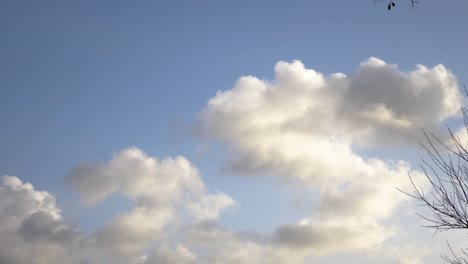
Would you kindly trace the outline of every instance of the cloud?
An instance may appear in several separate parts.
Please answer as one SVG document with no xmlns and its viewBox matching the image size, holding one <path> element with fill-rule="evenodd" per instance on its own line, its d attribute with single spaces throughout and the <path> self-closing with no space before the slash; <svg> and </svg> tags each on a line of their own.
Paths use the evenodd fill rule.
<svg viewBox="0 0 468 264">
<path fill-rule="evenodd" d="M 405 190 L 411 188 L 406 175 L 409 170 L 416 180 L 423 179 L 422 173 L 413 170 L 404 161 L 390 161 L 360 156 L 355 148 L 377 150 L 397 144 L 413 144 L 420 136 L 420 128 L 436 129 L 443 120 L 458 116 L 462 101 L 455 76 L 441 64 L 431 68 L 420 65 L 413 71 L 403 72 L 396 66 L 375 58 L 370 58 L 360 64 L 357 71 L 348 75 L 337 73 L 328 76 L 311 69 L 306 69 L 301 62 L 278 62 L 275 67 L 275 79 L 271 81 L 262 80 L 252 76 L 241 77 L 232 89 L 217 92 L 200 113 L 200 129 L 208 137 L 225 145 L 231 154 L 227 167 L 234 173 L 244 175 L 267 174 L 310 189 L 319 194 L 319 204 L 314 214 L 293 224 L 278 227 L 274 234 L 280 243 L 289 247 L 307 248 L 317 252 L 329 252 L 361 249 L 375 247 L 393 235 L 397 227 L 388 224 L 394 213 L 409 198 L 394 190 L 396 186 Z"/>
<path fill-rule="evenodd" d="M 153 223 L 159 223 L 159 213 L 166 216 L 165 212 L 152 211 L 136 205 L 131 211 L 122 213 L 111 220 L 95 233 L 85 233 L 70 225 L 62 216 L 53 196 L 49 193 L 35 190 L 31 184 L 22 182 L 16 177 L 4 175 L 0 189 L 0 260 L 5 264 L 36 263 L 64 263 L 68 264 L 99 263 L 130 263 L 141 264 L 170 263 L 203 264 L 228 263 L 232 264 L 249 263 L 300 263 L 304 255 L 274 243 L 269 236 L 227 230 L 218 225 L 212 213 L 198 212 L 188 215 L 173 211 L 172 222 L 160 227 Z M 223 204 L 222 200 L 213 203 L 212 199 L 221 193 L 208 195 L 208 207 L 212 210 L 221 210 L 219 204 Z M 136 151 L 134 148 L 117 153 L 115 157 L 127 152 Z M 203 254 L 196 254 L 191 250 L 202 248 Z M 138 150 L 141 158 L 151 159 Z M 188 177 L 193 177 L 198 174 L 192 174 Z M 170 177 L 181 177 L 175 174 Z M 202 203 L 207 201 L 201 198 Z M 182 204 L 178 209 L 184 208 Z M 169 225 L 173 227 L 164 229 Z M 201 205 L 197 208 L 205 208 Z"/>
<path fill-rule="evenodd" d="M 16 177 L 12 176 L 3 176 L 1 179 L 0 192 L 0 262 L 7 264 L 36 263 L 40 264 L 57 263 L 79 263 L 81 257 L 78 253 L 81 246 L 87 243 L 87 239 L 72 226 L 65 221 L 61 215 L 60 209 L 56 206 L 55 199 L 50 193 L 35 190 L 32 185 L 28 183 L 24 183 Z"/>
<path fill-rule="evenodd" d="M 143 254 L 146 248 L 153 242 L 165 235 L 164 230 L 170 225 L 177 223 L 191 222 L 208 219 L 216 219 L 221 211 L 235 203 L 231 197 L 221 192 L 213 194 L 208 192 L 196 168 L 191 165 L 189 161 L 182 157 L 159 159 L 147 156 L 144 152 L 136 148 L 129 148 L 116 153 L 108 163 L 80 164 L 66 177 L 66 183 L 79 193 L 86 204 L 96 203 L 114 194 L 122 194 L 133 200 L 134 206 L 132 210 L 121 214 L 112 219 L 96 232 L 95 236 L 97 245 L 107 251 L 109 256 L 116 256 L 115 261 L 135 258 Z"/>
<path fill-rule="evenodd" d="M 175 263 L 182 264 L 193 264 L 198 263 L 196 256 L 185 247 L 181 245 L 179 245 L 172 249 L 166 246 L 162 246 L 155 250 L 147 257 L 143 261 L 144 263 L 149 264 L 171 264 Z"/>
<path fill-rule="evenodd" d="M 159 160 L 148 156 L 138 149 L 130 148 L 117 153 L 109 162 L 99 165 L 99 171 L 109 171 L 102 175 L 113 175 L 117 183 L 116 193 L 125 193 L 134 199 L 134 208 L 115 217 L 94 233 L 87 234 L 68 224 L 55 203 L 55 198 L 49 193 L 35 190 L 31 184 L 21 182 L 17 177 L 3 176 L 0 191 L 0 259 L 3 263 L 123 263 L 148 264 L 163 263 L 214 264 L 266 263 L 270 264 L 291 263 L 303 263 L 305 258 L 312 253 L 322 254 L 336 251 L 365 249 L 386 239 L 389 230 L 373 220 L 369 215 L 384 217 L 389 213 L 385 210 L 381 212 L 365 202 L 376 195 L 371 193 L 358 198 L 350 202 L 343 198 L 341 193 L 330 193 L 323 201 L 338 208 L 319 206 L 317 216 L 304 219 L 298 223 L 280 226 L 272 233 L 268 235 L 225 229 L 216 222 L 216 218 L 221 210 L 233 203 L 233 199 L 221 193 L 209 193 L 195 168 L 183 158 Z M 129 193 L 122 175 L 138 181 L 142 177 L 160 177 L 167 177 L 164 186 L 174 186 L 170 189 L 182 192 L 171 197 L 154 197 L 166 192 L 152 192 L 152 184 L 139 191 L 132 187 Z M 83 186 L 88 178 L 98 175 L 92 169 L 75 175 L 76 167 L 68 177 Z M 347 211 L 340 208 L 348 206 L 347 202 L 354 206 L 364 203 L 359 209 L 363 218 L 354 216 L 354 208 Z M 129 173 L 118 176 L 121 170 L 111 171 L 116 164 L 126 164 Z M 344 186 L 350 193 L 354 192 L 353 188 Z M 100 189 L 96 185 L 91 196 Z M 405 255 L 400 259 L 415 259 Z"/>
<path fill-rule="evenodd" d="M 444 144 L 450 149 L 456 152 L 462 151 L 463 148 L 466 149 L 468 148 L 468 131 L 466 127 L 461 127 L 452 132 L 453 136 L 454 137 L 447 138 L 443 144 Z M 440 145 L 439 144 L 439 148 L 444 149 L 444 146 Z M 431 137 L 429 138 L 433 141 L 437 141 Z"/>
<path fill-rule="evenodd" d="M 303 133 L 311 135 L 342 138 L 356 145 L 372 147 L 385 145 L 394 142 L 409 142 L 420 135 L 420 128 L 434 128 L 440 121 L 458 115 L 462 102 L 462 97 L 459 91 L 456 77 L 441 64 L 430 69 L 420 64 L 413 72 L 401 72 L 396 65 L 388 64 L 379 59 L 372 57 L 361 63 L 357 71 L 349 75 L 338 73 L 326 75 L 304 67 L 301 62 L 278 62 L 275 67 L 275 79 L 271 81 L 261 80 L 252 76 L 241 77 L 231 90 L 217 92 L 215 97 L 211 98 L 201 114 L 201 125 L 204 132 L 213 137 L 239 146 L 243 139 L 248 141 L 251 136 L 270 135 L 277 133 Z"/>
<path fill-rule="evenodd" d="M 313 212 L 295 222 L 278 226 L 268 234 L 227 229 L 217 221 L 221 213 L 236 203 L 232 197 L 219 191 L 213 192 L 206 187 L 197 168 L 184 157 L 157 159 L 136 148 L 128 148 L 116 153 L 106 162 L 80 163 L 65 178 L 66 185 L 78 193 L 84 206 L 93 206 L 117 194 L 132 201 L 132 208 L 113 217 L 93 233 L 84 233 L 64 219 L 52 194 L 34 189 L 32 185 L 12 176 L 3 176 L 0 188 L 0 263 L 90 263 L 162 264 L 167 263 L 204 264 L 230 264 L 251 263 L 274 264 L 286 263 L 297 264 L 304 263 L 308 257 L 345 252 L 360 252 L 364 254 L 381 254 L 400 263 L 427 263 L 415 257 L 420 251 L 403 245 L 394 235 L 410 230 L 399 222 L 401 208 L 410 200 L 394 188 L 411 189 L 406 175 L 409 170 L 416 182 L 424 177 L 403 161 L 392 161 L 361 155 L 368 149 L 377 151 L 390 145 L 411 143 L 419 137 L 419 128 L 436 129 L 443 120 L 457 116 L 462 101 L 455 76 L 441 64 L 430 69 L 419 64 L 414 71 L 406 72 L 377 58 L 370 58 L 360 64 L 356 71 L 348 75 L 341 73 L 326 75 L 305 67 L 301 62 L 278 62 L 275 68 L 275 80 L 268 81 L 249 76 L 240 78 L 233 88 L 216 94 L 200 113 L 200 128 L 206 136 L 224 145 L 231 155 L 226 165 L 235 174 L 254 175 L 271 175 L 295 188 L 314 193 L 318 199 Z"/>
<path fill-rule="evenodd" d="M 220 264 L 263 263 L 267 264 L 296 263 L 301 263 L 306 255 L 310 253 L 284 247 L 274 242 L 271 236 L 262 235 L 251 232 L 232 231 L 220 226 L 215 222 L 211 221 L 202 221 L 187 228 L 185 232 L 187 235 L 187 244 L 203 248 L 204 253 L 199 259 L 199 263 L 208 264 Z"/>
<path fill-rule="evenodd" d="M 340 218 L 319 221 L 312 219 L 304 219 L 297 224 L 284 225 L 280 227 L 275 231 L 276 241 L 282 245 L 294 249 L 303 249 L 318 254 L 333 253 L 339 251 L 343 251 L 369 249 L 373 246 L 377 246 L 388 238 L 394 234 L 392 230 L 373 221 L 357 221 L 351 218 L 351 220 Z"/>
<path fill-rule="evenodd" d="M 164 245 L 178 242 L 172 237 L 185 236 L 177 232 L 181 227 L 194 224 L 200 221 L 216 220 L 221 211 L 235 203 L 231 197 L 220 192 L 210 193 L 204 184 L 197 169 L 183 157 L 160 159 L 147 156 L 143 151 L 135 148 L 129 148 L 116 153 L 108 163 L 81 164 L 72 170 L 66 179 L 67 184 L 78 192 L 85 204 L 90 206 L 114 194 L 122 194 L 133 200 L 133 208 L 114 217 L 94 233 L 86 234 L 67 224 L 55 203 L 55 198 L 50 193 L 38 191 L 29 183 L 23 183 L 17 177 L 3 176 L 0 191 L 0 259 L 4 263 L 166 263 L 193 263 L 197 257 L 182 245 L 173 247 Z M 156 243 L 163 245 L 154 249 L 149 254 L 145 253 Z"/>
<path fill-rule="evenodd" d="M 19 178 L 12 176 L 3 176 L 0 188 L 0 260 L 4 263 L 74 263 L 189 263 L 196 258 L 183 245 L 171 247 L 171 243 L 177 243 L 176 237 L 185 235 L 177 233 L 181 227 L 194 224 L 200 221 L 215 221 L 221 212 L 235 203 L 232 197 L 220 192 L 212 193 L 208 191 L 197 170 L 183 157 L 160 159 L 147 156 L 144 152 L 136 148 L 129 148 L 119 152 L 107 163 L 95 163 L 81 164 L 74 168 L 66 178 L 66 183 L 77 191 L 85 204 L 89 206 L 101 201 L 114 194 L 126 195 L 133 203 L 133 208 L 112 218 L 94 233 L 86 233 L 71 225 L 65 220 L 55 202 L 54 196 L 44 191 L 38 191 L 29 183 L 23 183 Z M 159 243 L 170 245 L 153 248 Z M 147 255 L 149 249 L 152 253 Z"/>
</svg>

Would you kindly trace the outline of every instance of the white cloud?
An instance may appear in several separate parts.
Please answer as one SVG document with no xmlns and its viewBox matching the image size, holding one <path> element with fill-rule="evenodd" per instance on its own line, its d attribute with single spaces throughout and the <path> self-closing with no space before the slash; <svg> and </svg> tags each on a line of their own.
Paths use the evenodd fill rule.
<svg viewBox="0 0 468 264">
<path fill-rule="evenodd" d="M 176 243 L 176 237 L 185 235 L 176 233 L 182 226 L 194 224 L 199 221 L 216 220 L 221 211 L 235 203 L 231 197 L 221 192 L 209 193 L 200 176 L 198 170 L 183 157 L 160 159 L 149 157 L 139 149 L 129 148 L 116 153 L 108 163 L 96 163 L 77 166 L 66 178 L 67 184 L 79 192 L 83 201 L 89 206 L 105 199 L 114 194 L 123 194 L 133 201 L 133 208 L 129 211 L 118 214 L 95 232 L 87 234 L 68 224 L 63 218 L 52 194 L 41 191 L 36 191 L 30 183 L 24 183 L 16 177 L 4 175 L 0 189 L 0 262 L 9 264 L 24 263 L 181 263 L 189 263 L 196 257 L 181 245 L 172 250 L 168 247 L 158 247 L 148 255 L 145 253 L 159 243 Z"/>
<path fill-rule="evenodd" d="M 420 135 L 420 128 L 435 129 L 445 119 L 458 115 L 462 100 L 455 76 L 441 64 L 430 69 L 419 64 L 412 72 L 402 72 L 397 67 L 376 58 L 371 58 L 361 63 L 357 71 L 349 75 L 338 73 L 327 76 L 311 69 L 306 69 L 301 62 L 278 62 L 275 68 L 275 80 L 268 81 L 249 76 L 240 78 L 231 90 L 217 92 L 216 96 L 210 99 L 200 115 L 200 125 L 203 133 L 228 147 L 232 154 L 228 167 L 236 174 L 270 174 L 312 189 L 320 194 L 319 206 L 313 215 L 295 224 L 279 227 L 275 234 L 280 242 L 287 246 L 308 247 L 313 251 L 328 252 L 368 248 L 376 246 L 394 234 L 395 227 L 385 222 L 408 198 L 394 188 L 411 189 L 406 173 L 410 171 L 416 180 L 423 178 L 420 172 L 410 170 L 409 164 L 362 157 L 354 151 L 355 146 L 377 149 L 398 143 L 402 144 L 413 143 Z"/>
<path fill-rule="evenodd" d="M 441 121 L 457 115 L 462 100 L 454 76 L 442 64 L 430 69 L 420 65 L 412 72 L 402 72 L 397 67 L 376 58 L 371 58 L 360 64 L 357 72 L 347 75 L 340 73 L 326 75 L 304 67 L 301 62 L 278 62 L 275 68 L 275 81 L 266 81 L 250 76 L 242 77 L 232 89 L 217 93 L 202 111 L 200 126 L 206 135 L 226 146 L 232 155 L 227 165 L 234 173 L 271 175 L 317 194 L 318 200 L 314 212 L 294 223 L 280 225 L 268 235 L 225 229 L 217 221 L 222 211 L 236 203 L 233 198 L 221 192 L 209 192 L 197 169 L 184 157 L 157 159 L 136 148 L 128 148 L 114 154 L 108 162 L 83 163 L 75 167 L 66 178 L 66 184 L 78 192 L 84 205 L 93 206 L 113 195 L 123 195 L 132 201 L 132 208 L 113 217 L 94 233 L 81 232 L 64 219 L 52 194 L 35 190 L 31 184 L 22 182 L 16 177 L 4 176 L 0 188 L 0 263 L 118 263 L 153 264 L 157 263 L 214 264 L 260 263 L 264 264 L 303 263 L 306 257 L 349 251 L 383 255 L 401 264 L 422 263 L 419 248 L 404 247 L 394 236 L 408 230 L 399 223 L 396 213 L 409 199 L 394 188 L 410 188 L 406 174 L 409 170 L 417 181 L 423 174 L 412 170 L 406 162 L 363 157 L 354 149 L 364 147 L 378 150 L 393 144 L 406 144 L 419 137 L 419 127 L 435 129 Z"/>
<path fill-rule="evenodd" d="M 131 211 L 120 214 L 103 226 L 95 235 L 97 245 L 107 251 L 109 256 L 117 257 L 114 261 L 124 261 L 135 258 L 143 253 L 151 243 L 164 236 L 164 228 L 170 225 L 207 219 L 216 219 L 222 210 L 234 204 L 234 200 L 229 196 L 220 192 L 213 194 L 209 193 L 200 177 L 198 170 L 194 167 L 183 157 L 159 159 L 148 156 L 138 148 L 130 148 L 119 152 L 107 164 L 97 163 L 77 166 L 66 178 L 66 182 L 81 194 L 84 202 L 88 204 L 96 203 L 115 193 L 123 194 L 133 200 L 134 206 Z"/>
<path fill-rule="evenodd" d="M 77 253 L 80 247 L 87 243 L 87 240 L 74 228 L 64 221 L 59 209 L 55 203 L 55 198 L 49 193 L 35 190 L 32 185 L 28 183 L 24 183 L 16 177 L 12 176 L 4 176 L 1 178 L 0 193 L 0 262 L 7 264 L 35 263 L 39 264 L 60 263 L 79 263 L 81 255 Z"/>
<path fill-rule="evenodd" d="M 419 136 L 421 127 L 434 128 L 441 120 L 458 115 L 462 101 L 455 76 L 441 64 L 430 69 L 419 64 L 416 70 L 409 72 L 402 72 L 394 65 L 388 64 L 377 58 L 371 58 L 361 64 L 357 71 L 349 75 L 338 73 L 327 76 L 307 68 L 299 60 L 291 63 L 278 62 L 275 68 L 275 80 L 270 82 L 250 76 L 240 78 L 233 88 L 224 92 L 219 91 L 215 97 L 211 98 L 201 114 L 202 128 L 207 134 L 224 141 L 231 142 L 240 147 L 242 139 L 248 140 L 252 135 L 271 135 L 275 133 L 302 133 L 337 137 L 346 139 L 354 145 L 379 146 L 391 142 L 407 142 Z"/>
</svg>

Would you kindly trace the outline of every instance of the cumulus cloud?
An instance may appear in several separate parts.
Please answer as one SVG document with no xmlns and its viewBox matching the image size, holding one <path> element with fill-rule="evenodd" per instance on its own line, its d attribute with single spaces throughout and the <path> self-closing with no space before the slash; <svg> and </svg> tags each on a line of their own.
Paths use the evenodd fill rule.
<svg viewBox="0 0 468 264">
<path fill-rule="evenodd" d="M 65 221 L 61 215 L 61 213 L 55 202 L 55 198 L 49 193 L 35 190 L 31 184 L 22 182 L 19 178 L 12 176 L 4 176 L 1 178 L 0 193 L 0 262 L 7 264 L 38 263 L 38 264 L 59 263 L 79 263 L 82 255 L 78 254 L 80 247 L 87 243 L 87 239 L 72 226 Z"/>
<path fill-rule="evenodd" d="M 301 263 L 306 255 L 310 253 L 295 249 L 291 249 L 278 244 L 271 237 L 251 232 L 232 231 L 222 227 L 212 221 L 203 221 L 187 228 L 185 232 L 187 235 L 187 244 L 202 248 L 205 252 L 199 259 L 199 263 L 208 264 L 220 264 L 225 263 L 230 264 L 253 263 L 278 264 L 285 263 Z"/>
<path fill-rule="evenodd" d="M 162 246 L 155 250 L 148 256 L 143 259 L 143 263 L 150 264 L 171 264 L 175 263 L 186 264 L 192 264 L 199 263 L 196 256 L 185 247 L 181 245 L 177 245 L 174 249 L 167 246 Z"/>
<path fill-rule="evenodd" d="M 144 152 L 136 148 L 129 148 L 115 154 L 111 160 L 107 163 L 80 164 L 66 177 L 66 183 L 80 193 L 85 204 L 93 204 L 115 193 L 122 194 L 133 200 L 134 206 L 132 210 L 118 215 L 102 227 L 95 235 L 97 245 L 107 251 L 110 256 L 117 256 L 116 261 L 128 258 L 135 258 L 143 253 L 148 246 L 159 237 L 163 236 L 163 229 L 174 222 L 190 222 L 208 219 L 216 219 L 222 210 L 234 204 L 234 200 L 229 196 L 220 192 L 214 194 L 209 192 L 205 186 L 197 170 L 189 161 L 182 157 L 159 159 L 147 156 Z"/>
<path fill-rule="evenodd" d="M 420 128 L 434 129 L 444 120 L 458 115 L 462 100 L 455 76 L 441 64 L 431 68 L 420 65 L 413 71 L 403 72 L 395 65 L 389 64 L 377 58 L 370 58 L 360 64 L 356 71 L 348 75 L 341 73 L 326 75 L 305 67 L 301 62 L 277 62 L 275 69 L 275 77 L 273 81 L 262 80 L 252 76 L 246 76 L 239 79 L 232 89 L 220 91 L 210 100 L 200 114 L 200 126 L 203 133 L 209 137 L 226 145 L 232 154 L 227 167 L 237 174 L 269 174 L 291 182 L 298 182 L 319 193 L 320 199 L 315 215 L 303 219 L 296 224 L 279 227 L 275 233 L 277 240 L 287 246 L 308 247 L 313 250 L 324 252 L 369 248 L 377 245 L 392 235 L 396 227 L 383 224 L 408 197 L 395 191 L 395 187 L 410 188 L 406 174 L 409 170 L 416 180 L 423 178 L 420 172 L 412 171 L 407 163 L 400 161 L 395 162 L 363 157 L 355 152 L 355 148 L 380 149 L 396 143 L 409 143 L 420 137 Z"/>
<path fill-rule="evenodd" d="M 393 232 L 387 228 L 373 221 L 357 221 L 354 219 L 349 220 L 341 218 L 336 218 L 319 221 L 312 219 L 305 219 L 296 224 L 287 225 L 279 227 L 275 233 L 278 242 L 282 245 L 293 249 L 297 248 L 320 254 L 351 250 L 367 249 L 380 243 L 386 240 Z"/>
<path fill-rule="evenodd" d="M 231 154 L 228 166 L 235 174 L 271 175 L 298 188 L 315 193 L 318 199 L 313 212 L 293 223 L 279 225 L 269 235 L 223 228 L 218 221 L 220 214 L 235 203 L 233 198 L 219 191 L 213 192 L 206 187 L 196 167 L 183 157 L 159 159 L 148 155 L 138 148 L 128 148 L 116 153 L 108 162 L 81 163 L 66 176 L 65 183 L 78 193 L 84 206 L 93 206 L 115 194 L 132 200 L 132 208 L 113 217 L 93 233 L 83 232 L 65 220 L 51 193 L 35 190 L 33 186 L 12 176 L 3 176 L 0 188 L 0 263 L 114 263 L 155 264 L 174 263 L 197 264 L 286 263 L 297 264 L 304 263 L 308 257 L 349 251 L 374 252 L 378 249 L 388 249 L 395 234 L 403 232 L 395 214 L 409 198 L 396 191 L 394 187 L 411 188 L 406 175 L 409 170 L 416 181 L 424 177 L 420 172 L 412 170 L 408 163 L 363 156 L 355 150 L 378 150 L 394 144 L 406 144 L 418 139 L 420 128 L 436 129 L 441 122 L 457 115 L 462 101 L 455 76 L 441 64 L 431 68 L 420 65 L 413 71 L 405 72 L 377 58 L 370 58 L 360 64 L 357 70 L 350 74 L 337 73 L 328 75 L 304 67 L 301 62 L 278 62 L 275 68 L 275 80 L 269 81 L 250 76 L 240 78 L 232 89 L 218 92 L 200 113 L 200 127 L 205 135 L 227 147 Z M 397 245 L 386 253 L 399 263 L 423 263 L 412 254 L 418 250 L 408 249 L 393 241 Z"/>
<path fill-rule="evenodd" d="M 251 232 L 243 232 L 222 228 L 216 221 L 215 217 L 218 213 L 210 212 L 221 210 L 220 203 L 226 205 L 227 196 L 220 193 L 212 194 L 202 187 L 206 199 L 195 199 L 202 203 L 196 208 L 209 208 L 201 212 L 192 212 L 193 201 L 186 201 L 183 195 L 171 201 L 178 210 L 172 210 L 170 218 L 172 223 L 184 223 L 168 230 L 164 229 L 169 223 L 160 224 L 161 215 L 166 216 L 168 212 L 156 210 L 148 204 L 135 202 L 135 206 L 131 211 L 120 214 L 94 233 L 85 234 L 68 224 L 63 218 L 53 196 L 48 193 L 35 190 L 31 184 L 22 182 L 16 177 L 4 176 L 0 189 L 0 245 L 0 260 L 4 263 L 123 263 L 148 264 L 163 263 L 216 264 L 265 263 L 269 264 L 292 263 L 303 263 L 305 257 L 314 252 L 319 253 L 331 252 L 335 250 L 360 249 L 368 247 L 369 243 L 378 243 L 387 237 L 387 230 L 372 222 L 354 222 L 356 218 L 345 219 L 337 218 L 332 219 L 334 212 L 325 213 L 319 214 L 323 219 L 315 218 L 304 219 L 297 224 L 280 226 L 271 235 L 262 235 Z M 148 157 L 139 149 L 128 149 L 117 153 L 105 167 L 122 157 L 130 156 L 145 161 L 152 159 L 157 164 L 171 164 L 178 167 L 178 163 L 173 159 L 168 159 L 164 162 Z M 192 166 L 183 162 L 182 171 L 191 171 L 189 178 L 198 175 Z M 204 186 L 200 179 L 193 179 L 188 182 L 198 182 L 196 189 Z M 93 169 L 78 177 L 92 177 Z M 183 174 L 163 174 L 169 177 L 182 177 Z M 77 177 L 74 169 L 68 177 Z M 332 195 L 328 200 L 341 199 Z M 218 195 L 221 200 L 212 202 Z M 166 208 L 158 204 L 158 209 Z M 178 170 L 169 166 L 173 172 Z M 181 214 L 180 209 L 188 211 Z M 139 176 L 133 175 L 137 181 Z M 164 202 L 170 202 L 165 197 Z M 370 210 L 365 207 L 361 210 Z"/>
<path fill-rule="evenodd" d="M 232 89 L 218 92 L 215 97 L 211 98 L 201 114 L 203 132 L 224 141 L 239 143 L 240 139 L 263 134 L 270 135 L 275 132 L 288 133 L 302 133 L 344 138 L 355 145 L 378 146 L 391 142 L 407 142 L 417 137 L 421 127 L 433 128 L 441 121 L 459 114 L 462 98 L 458 88 L 456 77 L 441 64 L 431 68 L 419 64 L 414 71 L 406 72 L 400 71 L 396 65 L 388 64 L 378 58 L 370 58 L 359 65 L 358 71 L 347 75 L 340 73 L 326 75 L 307 68 L 299 61 L 277 63 L 275 69 L 275 80 L 271 81 L 262 80 L 252 76 L 241 77 Z"/>
<path fill-rule="evenodd" d="M 136 148 L 129 148 L 119 152 L 107 163 L 93 163 L 81 164 L 74 168 L 66 178 L 66 183 L 77 191 L 85 204 L 89 206 L 101 201 L 114 194 L 124 195 L 133 201 L 133 208 L 112 218 L 94 233 L 85 233 L 72 226 L 62 217 L 60 209 L 56 205 L 54 196 L 44 191 L 38 191 L 29 183 L 23 183 L 19 178 L 12 176 L 3 176 L 0 188 L 0 259 L 2 263 L 131 263 L 188 263 L 196 258 L 190 251 L 181 245 L 174 248 L 161 246 L 153 250 L 151 254 L 145 253 L 159 243 L 177 243 L 171 236 L 179 236 L 177 230 L 186 225 L 191 225 L 200 221 L 213 221 L 217 219 L 221 211 L 234 204 L 233 198 L 219 191 L 215 193 L 209 192 L 202 180 L 197 169 L 183 157 L 160 159 L 147 156 L 144 152 Z"/>
</svg>

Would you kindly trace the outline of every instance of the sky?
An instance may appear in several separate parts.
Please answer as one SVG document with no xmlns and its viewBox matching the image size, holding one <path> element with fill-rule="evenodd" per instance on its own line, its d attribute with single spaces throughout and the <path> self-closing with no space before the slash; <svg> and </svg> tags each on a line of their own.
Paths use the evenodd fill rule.
<svg viewBox="0 0 468 264">
<path fill-rule="evenodd" d="M 0 9 L 0 147 L 0 263 L 70 263 L 201 264 L 224 263 L 234 264 L 370 263 L 399 264 L 441 263 L 440 254 L 448 254 L 447 239 L 456 250 L 468 244 L 464 232 L 436 233 L 420 226 L 425 222 L 414 214 L 425 210 L 394 188 L 412 190 L 407 173 L 429 191 L 419 167 L 419 158 L 425 155 L 418 143 L 423 140 L 422 128 L 444 137 L 447 124 L 462 137 L 460 111 L 466 100 L 460 88 L 468 79 L 467 51 L 468 2 L 463 0 L 440 1 L 422 0 L 412 10 L 410 1 L 398 0 L 390 12 L 386 2 L 362 1 L 212 1 L 208 0 L 164 1 L 21 1 L 2 1 Z"/>
</svg>

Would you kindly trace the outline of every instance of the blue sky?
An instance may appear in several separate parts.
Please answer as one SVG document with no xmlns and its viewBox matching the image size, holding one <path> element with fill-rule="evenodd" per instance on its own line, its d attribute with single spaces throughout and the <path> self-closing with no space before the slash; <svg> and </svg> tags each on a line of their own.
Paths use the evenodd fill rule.
<svg viewBox="0 0 468 264">
<path fill-rule="evenodd" d="M 307 205 L 318 199 L 312 190 L 298 190 L 289 183 L 270 176 L 276 174 L 270 170 L 261 171 L 262 176 L 239 176 L 237 171 L 222 172 L 232 153 L 242 157 L 246 147 L 236 139 L 211 131 L 202 136 L 192 134 L 196 124 L 212 117 L 200 117 L 200 113 L 218 90 L 231 90 L 241 76 L 252 75 L 264 80 L 275 80 L 275 63 L 299 60 L 308 68 L 326 74 L 338 72 L 353 74 L 368 57 L 376 57 L 390 64 L 397 64 L 400 71 L 413 71 L 417 63 L 430 67 L 443 63 L 461 82 L 468 82 L 467 49 L 468 45 L 467 18 L 468 2 L 460 0 L 447 1 L 423 0 L 412 10 L 409 1 L 397 1 L 397 6 L 390 12 L 386 10 L 386 1 L 376 5 L 370 0 L 365 1 L 31 1 L 3 1 L 0 11 L 0 59 L 0 118 L 3 124 L 0 133 L 0 175 L 13 175 L 55 196 L 62 213 L 69 221 L 79 224 L 82 230 L 94 232 L 118 213 L 131 209 L 133 202 L 119 194 L 91 207 L 80 206 L 79 193 L 64 185 L 64 179 L 81 162 L 109 161 L 113 154 L 129 147 L 137 147 L 153 157 L 184 156 L 199 170 L 204 184 L 214 192 L 218 190 L 232 197 L 238 204 L 219 217 L 219 224 L 227 228 L 265 233 L 274 232 L 277 226 L 291 224 L 314 212 L 314 206 Z M 414 162 L 419 152 L 410 146 L 369 148 L 358 152 L 365 156 Z M 401 148 L 412 149 L 410 154 Z"/>
</svg>

